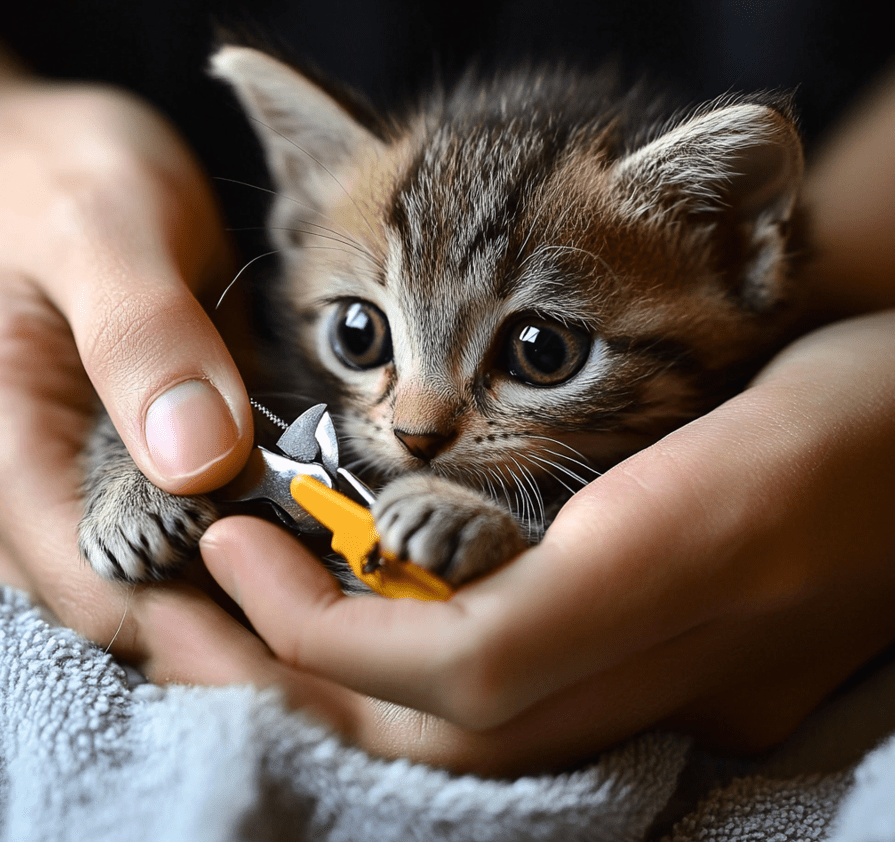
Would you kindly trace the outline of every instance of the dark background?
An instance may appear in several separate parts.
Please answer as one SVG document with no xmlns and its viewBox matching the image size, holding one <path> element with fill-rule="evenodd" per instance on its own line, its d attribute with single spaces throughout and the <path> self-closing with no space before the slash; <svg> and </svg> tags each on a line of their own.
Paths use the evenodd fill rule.
<svg viewBox="0 0 895 842">
<path fill-rule="evenodd" d="M 225 88 L 205 76 L 204 64 L 221 27 L 267 41 L 282 52 L 311 60 L 324 72 L 364 92 L 376 105 L 402 104 L 437 79 L 448 81 L 473 60 L 485 69 L 526 59 L 561 58 L 590 67 L 614 60 L 632 80 L 643 72 L 673 87 L 685 100 L 703 100 L 728 92 L 775 88 L 794 90 L 809 151 L 823 130 L 892 56 L 892 35 L 883 3 L 872 13 L 860 4 L 829 0 L 772 0 L 753 2 L 726 0 L 651 0 L 644 2 L 553 2 L 527 0 L 481 1 L 474 12 L 454 2 L 257 0 L 162 0 L 140 4 L 128 0 L 20 0 L 0 23 L 0 37 L 39 71 L 53 76 L 113 81 L 147 96 L 173 119 L 198 152 L 211 175 L 264 184 L 266 178 L 251 131 Z M 232 225 L 258 225 L 263 215 L 263 199 L 256 191 L 216 182 Z"/>
</svg>

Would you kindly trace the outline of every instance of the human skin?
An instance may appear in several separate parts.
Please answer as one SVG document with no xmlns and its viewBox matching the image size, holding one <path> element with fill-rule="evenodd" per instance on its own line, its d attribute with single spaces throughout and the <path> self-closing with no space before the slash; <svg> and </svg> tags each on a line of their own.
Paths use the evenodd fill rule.
<svg viewBox="0 0 895 842">
<path fill-rule="evenodd" d="M 142 471 L 169 492 L 196 493 L 216 488 L 239 470 L 251 445 L 251 414 L 234 362 L 194 295 L 226 285 L 233 268 L 217 210 L 202 173 L 177 135 L 143 103 L 106 87 L 49 85 L 6 62 L 0 79 L 0 475 L 0 576 L 48 606 L 62 621 L 141 668 L 155 682 L 279 686 L 289 704 L 312 709 L 371 752 L 494 774 L 567 765 L 651 724 L 678 726 L 715 745 L 756 750 L 781 739 L 842 679 L 895 638 L 891 470 L 895 458 L 895 314 L 886 312 L 840 321 L 788 347 L 739 397 L 612 470 L 571 500 L 539 546 L 444 604 L 343 598 L 302 544 L 274 525 L 249 518 L 226 518 L 206 533 L 201 552 L 210 571 L 247 614 L 262 637 L 251 634 L 202 589 L 183 580 L 135 588 L 101 581 L 78 557 L 75 536 L 81 509 L 79 452 L 93 419 L 95 388 Z M 855 249 L 838 220 L 851 219 L 862 199 L 831 185 L 877 125 L 875 116 L 839 139 L 809 184 L 824 260 L 805 275 L 831 316 L 893 307 L 890 215 L 867 213 L 869 242 Z M 177 441 L 147 441 L 146 411 L 167 388 L 186 381 L 211 384 L 213 396 L 196 408 L 204 429 L 174 424 Z M 852 271 L 849 256 L 876 247 L 882 257 Z M 869 115 L 892 114 L 895 106 L 885 99 Z"/>
</svg>

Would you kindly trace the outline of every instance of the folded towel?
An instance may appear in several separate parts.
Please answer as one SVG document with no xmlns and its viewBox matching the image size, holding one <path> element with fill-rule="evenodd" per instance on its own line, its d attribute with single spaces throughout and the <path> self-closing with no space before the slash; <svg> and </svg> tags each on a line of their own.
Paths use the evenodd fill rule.
<svg viewBox="0 0 895 842">
<path fill-rule="evenodd" d="M 667 842 L 825 839 L 834 832 L 837 842 L 895 841 L 895 743 L 868 752 L 876 737 L 866 727 L 848 728 L 870 710 L 887 712 L 875 729 L 895 731 L 895 669 L 850 698 L 833 702 L 780 751 L 758 763 L 689 752 L 686 738 L 661 732 L 640 735 L 576 772 L 497 781 L 457 775 L 406 761 L 379 760 L 347 745 L 310 717 L 286 710 L 275 693 L 246 687 L 214 688 L 168 687 L 129 683 L 127 672 L 109 655 L 71 631 L 51 624 L 18 590 L 0 588 L 0 839 L 22 842 L 117 842 L 204 842 L 310 840 L 316 842 L 401 840 L 496 842 L 663 839 Z"/>
<path fill-rule="evenodd" d="M 639 840 L 669 798 L 686 757 L 686 740 L 671 735 L 647 734 L 602 757 L 598 763 L 571 773 L 498 781 L 453 775 L 415 763 L 377 760 L 343 743 L 309 717 L 285 711 L 274 693 L 244 688 L 129 687 L 125 673 L 114 659 L 69 630 L 51 626 L 21 593 L 4 588 L 0 596 L 0 756 L 2 767 L 0 794 L 3 838 L 17 842 L 105 840 L 195 842 L 234 840 L 496 840 Z"/>
<path fill-rule="evenodd" d="M 895 799 L 895 739 L 890 738 L 878 749 L 868 755 L 855 771 L 855 784 L 841 808 L 831 836 L 832 842 L 892 842 L 895 838 L 895 809 L 892 804 Z"/>
</svg>

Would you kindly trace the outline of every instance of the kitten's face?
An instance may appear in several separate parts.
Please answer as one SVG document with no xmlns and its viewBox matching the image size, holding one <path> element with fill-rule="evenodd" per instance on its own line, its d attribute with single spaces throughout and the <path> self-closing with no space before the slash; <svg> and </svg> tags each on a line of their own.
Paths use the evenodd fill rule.
<svg viewBox="0 0 895 842">
<path fill-rule="evenodd" d="M 423 467 L 484 485 L 498 477 L 531 473 L 540 477 L 552 465 L 561 478 L 572 479 L 562 469 L 576 471 L 570 446 L 603 467 L 695 414 L 690 382 L 668 363 L 678 351 L 664 327 L 693 308 L 674 296 L 663 305 L 659 294 L 620 295 L 619 288 L 640 278 L 620 278 L 607 259 L 588 251 L 588 231 L 556 220 L 585 219 L 585 211 L 568 213 L 572 196 L 558 184 L 533 185 L 520 214 L 496 221 L 485 219 L 492 207 L 467 201 L 466 169 L 452 174 L 416 172 L 410 181 L 413 159 L 389 150 L 377 160 L 375 191 L 357 172 L 339 180 L 347 187 L 307 228 L 307 210 L 280 222 L 286 228 L 325 229 L 348 244 L 334 247 L 308 236 L 289 256 L 289 294 L 295 307 L 307 315 L 310 329 L 300 337 L 306 354 L 318 359 L 344 386 L 342 427 L 367 466 L 387 475 Z M 500 206 L 514 185 L 511 172 L 494 173 L 494 206 Z M 415 207 L 439 207 L 443 212 L 416 215 Z"/>
<path fill-rule="evenodd" d="M 575 115 L 568 124 L 521 84 L 507 96 L 455 97 L 432 107 L 382 141 L 362 128 L 320 90 L 263 55 L 229 47 L 216 69 L 235 83 L 249 109 L 277 131 L 265 138 L 281 196 L 274 209 L 271 235 L 286 252 L 287 296 L 300 316 L 297 340 L 302 355 L 316 360 L 343 386 L 339 409 L 347 445 L 379 476 L 424 468 L 485 489 L 550 481 L 575 487 L 590 476 L 576 463 L 576 452 L 603 468 L 713 406 L 728 395 L 780 339 L 777 312 L 786 277 L 784 226 L 792 211 L 801 162 L 796 135 L 785 117 L 765 106 L 742 104 L 696 115 L 635 148 L 620 152 L 618 114 Z"/>
</svg>

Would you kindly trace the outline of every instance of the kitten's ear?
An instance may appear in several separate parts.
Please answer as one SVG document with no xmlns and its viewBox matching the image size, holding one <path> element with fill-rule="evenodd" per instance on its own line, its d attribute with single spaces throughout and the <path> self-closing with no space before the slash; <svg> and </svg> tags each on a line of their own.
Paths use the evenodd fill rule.
<svg viewBox="0 0 895 842">
<path fill-rule="evenodd" d="M 210 61 L 211 74 L 231 84 L 250 117 L 254 119 L 256 131 L 264 147 L 270 169 L 278 190 L 289 193 L 298 193 L 312 201 L 320 201 L 337 186 L 338 173 L 350 165 L 365 148 L 381 146 L 380 141 L 356 120 L 331 96 L 292 67 L 256 49 L 238 46 L 225 46 L 213 55 Z"/>
<path fill-rule="evenodd" d="M 744 300 L 760 310 L 776 301 L 785 264 L 788 225 L 796 208 L 803 170 L 802 145 L 794 121 L 777 109 L 762 104 L 740 103 L 701 112 L 619 160 L 611 170 L 612 193 L 626 217 L 643 220 L 694 217 L 717 228 L 717 241 L 728 253 L 718 257 L 739 273 L 735 281 Z"/>
</svg>

